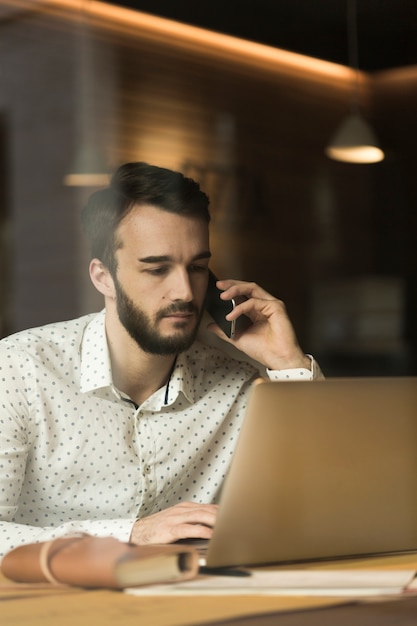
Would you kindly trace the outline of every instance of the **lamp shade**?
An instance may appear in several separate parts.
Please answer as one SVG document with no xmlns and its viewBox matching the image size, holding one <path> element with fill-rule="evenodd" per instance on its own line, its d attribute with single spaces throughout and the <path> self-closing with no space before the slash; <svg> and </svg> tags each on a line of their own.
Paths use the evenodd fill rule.
<svg viewBox="0 0 417 626">
<path fill-rule="evenodd" d="M 64 184 L 68 186 L 89 186 L 87 187 L 106 186 L 109 182 L 109 176 L 108 169 L 105 164 L 101 155 L 94 145 L 87 143 L 81 145 L 74 161 L 73 166 L 64 178 Z"/>
<path fill-rule="evenodd" d="M 372 129 L 359 114 L 355 113 L 348 116 L 337 130 L 329 144 L 326 148 L 325 153 L 329 158 L 340 161 L 354 163 L 375 163 L 384 160 L 384 153 L 379 146 L 376 136 Z"/>
</svg>

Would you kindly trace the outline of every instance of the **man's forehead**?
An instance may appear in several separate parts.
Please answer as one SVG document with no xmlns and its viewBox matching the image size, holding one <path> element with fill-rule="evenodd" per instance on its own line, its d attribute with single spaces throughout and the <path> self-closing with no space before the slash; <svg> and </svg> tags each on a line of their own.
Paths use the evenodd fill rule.
<svg viewBox="0 0 417 626">
<path fill-rule="evenodd" d="M 141 205 L 134 210 L 120 223 L 116 234 L 117 244 L 117 249 L 130 248 L 135 247 L 138 258 L 153 257 L 174 256 L 180 252 L 184 253 L 191 258 L 206 258 L 210 256 L 209 247 L 209 230 L 207 221 L 199 217 L 189 216 L 165 211 L 151 205 Z"/>
</svg>

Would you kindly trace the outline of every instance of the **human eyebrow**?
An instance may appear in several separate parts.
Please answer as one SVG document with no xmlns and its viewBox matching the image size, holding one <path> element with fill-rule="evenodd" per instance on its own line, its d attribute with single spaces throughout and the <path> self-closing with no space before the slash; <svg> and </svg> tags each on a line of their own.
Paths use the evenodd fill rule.
<svg viewBox="0 0 417 626">
<path fill-rule="evenodd" d="M 166 255 L 163 255 L 159 256 L 150 256 L 138 259 L 142 263 L 152 264 L 159 263 L 170 262 L 173 260 L 171 256 Z"/>
<path fill-rule="evenodd" d="M 152 255 L 138 259 L 142 263 L 150 264 L 163 263 L 172 262 L 173 258 L 168 255 Z M 212 256 L 210 251 L 204 251 L 193 257 L 192 261 L 200 260 L 204 259 L 208 259 Z"/>
<path fill-rule="evenodd" d="M 211 258 L 211 252 L 209 251 L 204 251 L 193 257 L 192 261 L 202 260 Z"/>
</svg>

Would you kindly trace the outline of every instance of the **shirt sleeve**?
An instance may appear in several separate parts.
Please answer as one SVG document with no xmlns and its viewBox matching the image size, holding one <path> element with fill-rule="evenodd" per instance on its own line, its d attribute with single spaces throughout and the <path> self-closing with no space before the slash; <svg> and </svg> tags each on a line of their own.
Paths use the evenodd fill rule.
<svg viewBox="0 0 417 626">
<path fill-rule="evenodd" d="M 20 545 L 48 541 L 60 537 L 77 533 L 85 533 L 100 537 L 112 536 L 121 541 L 129 541 L 133 526 L 136 520 L 111 519 L 107 520 L 93 520 L 71 521 L 56 527 L 39 527 L 5 521 L 0 521 L 0 560 L 10 550 Z"/>
<path fill-rule="evenodd" d="M 275 381 L 290 381 L 302 380 L 306 381 L 319 380 L 323 380 L 324 376 L 318 364 L 311 355 L 307 355 L 311 362 L 311 369 L 303 368 L 295 368 L 279 370 L 275 370 L 265 369 L 270 380 Z"/>
</svg>

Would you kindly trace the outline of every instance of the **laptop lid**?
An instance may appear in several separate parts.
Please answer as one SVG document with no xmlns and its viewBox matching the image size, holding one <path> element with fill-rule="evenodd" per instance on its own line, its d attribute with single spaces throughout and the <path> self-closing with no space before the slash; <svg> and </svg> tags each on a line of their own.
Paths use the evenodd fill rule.
<svg viewBox="0 0 417 626">
<path fill-rule="evenodd" d="M 382 378 L 331 379 L 313 382 L 278 382 L 262 381 L 254 384 L 248 403 L 247 412 L 229 473 L 224 484 L 215 528 L 207 549 L 206 565 L 210 567 L 257 564 L 393 552 L 417 549 L 417 378 Z"/>
</svg>

